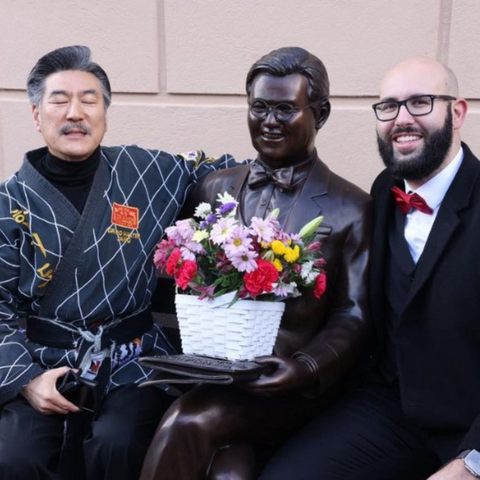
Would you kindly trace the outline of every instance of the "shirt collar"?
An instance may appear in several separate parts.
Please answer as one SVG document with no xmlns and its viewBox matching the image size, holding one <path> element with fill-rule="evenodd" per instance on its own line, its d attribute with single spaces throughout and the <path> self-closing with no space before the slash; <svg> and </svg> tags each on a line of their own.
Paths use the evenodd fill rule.
<svg viewBox="0 0 480 480">
<path fill-rule="evenodd" d="M 405 179 L 405 192 L 414 191 L 424 198 L 428 205 L 435 211 L 440 205 L 444 197 L 459 169 L 464 156 L 463 148 L 460 147 L 459 151 L 450 163 L 436 175 L 416 190 L 413 190 Z"/>
</svg>

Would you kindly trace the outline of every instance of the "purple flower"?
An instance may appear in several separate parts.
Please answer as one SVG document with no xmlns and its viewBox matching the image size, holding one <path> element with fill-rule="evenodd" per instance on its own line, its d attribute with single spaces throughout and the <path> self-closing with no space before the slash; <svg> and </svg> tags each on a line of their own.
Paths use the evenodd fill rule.
<svg viewBox="0 0 480 480">
<path fill-rule="evenodd" d="M 205 220 L 200 223 L 200 227 L 201 229 L 205 229 L 209 226 L 213 224 L 216 220 L 216 215 L 212 213 L 213 214 L 208 215 L 208 216 Z"/>
<path fill-rule="evenodd" d="M 216 261 L 217 259 L 216 265 L 215 265 L 218 270 L 220 274 L 224 275 L 232 271 L 234 268 L 230 261 L 227 257 L 223 252 L 218 252 L 216 255 Z"/>
<path fill-rule="evenodd" d="M 197 284 L 192 284 L 192 282 L 189 286 L 195 291 L 200 293 L 199 298 L 201 300 L 206 298 L 213 299 L 214 297 L 214 293 L 215 289 L 213 285 L 207 286 L 201 286 Z"/>
<path fill-rule="evenodd" d="M 218 209 L 218 213 L 219 213 L 222 215 L 224 215 L 232 211 L 236 208 L 237 204 L 233 202 L 229 202 L 220 206 Z"/>
</svg>

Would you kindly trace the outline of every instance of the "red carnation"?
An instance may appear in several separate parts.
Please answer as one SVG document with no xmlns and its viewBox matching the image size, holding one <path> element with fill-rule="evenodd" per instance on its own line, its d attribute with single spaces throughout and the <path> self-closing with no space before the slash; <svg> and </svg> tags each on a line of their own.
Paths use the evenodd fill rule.
<svg viewBox="0 0 480 480">
<path fill-rule="evenodd" d="M 165 270 L 167 274 L 172 276 L 175 275 L 178 270 L 178 264 L 181 259 L 181 253 L 180 249 L 176 248 L 174 249 L 173 249 L 169 257 L 166 262 L 166 266 Z"/>
<path fill-rule="evenodd" d="M 258 267 L 252 272 L 244 274 L 245 288 L 252 298 L 254 298 L 263 293 L 269 293 L 273 291 L 273 283 L 277 282 L 279 278 L 279 273 L 272 263 L 262 259 L 258 259 L 257 262 Z"/>
<path fill-rule="evenodd" d="M 316 298 L 320 298 L 322 296 L 326 289 L 326 283 L 327 285 L 326 276 L 323 272 L 316 277 L 314 291 L 313 289 L 313 293 Z"/>
<path fill-rule="evenodd" d="M 197 265 L 195 261 L 191 260 L 184 260 L 178 269 L 175 276 L 175 280 L 178 286 L 184 290 L 188 287 L 188 285 L 193 279 L 197 273 Z"/>
</svg>

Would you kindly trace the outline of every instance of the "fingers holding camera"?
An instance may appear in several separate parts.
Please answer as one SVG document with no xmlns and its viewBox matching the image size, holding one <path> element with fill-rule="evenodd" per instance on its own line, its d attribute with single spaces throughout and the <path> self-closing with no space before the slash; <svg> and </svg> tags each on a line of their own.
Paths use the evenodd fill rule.
<svg viewBox="0 0 480 480">
<path fill-rule="evenodd" d="M 71 369 L 68 367 L 61 367 L 46 371 L 32 380 L 22 388 L 21 393 L 25 399 L 29 402 L 32 407 L 40 413 L 45 415 L 66 414 L 70 412 L 79 412 L 80 410 L 77 406 L 70 402 L 62 395 L 58 391 L 56 387 L 57 381 Z"/>
</svg>

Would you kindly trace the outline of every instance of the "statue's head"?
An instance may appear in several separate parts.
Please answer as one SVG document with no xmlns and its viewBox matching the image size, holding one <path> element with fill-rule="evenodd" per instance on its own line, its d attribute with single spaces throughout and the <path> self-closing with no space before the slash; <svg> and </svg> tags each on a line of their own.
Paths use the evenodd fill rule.
<svg viewBox="0 0 480 480">
<path fill-rule="evenodd" d="M 247 75 L 246 85 L 249 107 L 248 122 L 253 145 L 259 153 L 259 158 L 274 167 L 298 163 L 311 156 L 315 146 L 316 133 L 325 123 L 330 113 L 328 74 L 323 63 L 316 57 L 304 49 L 297 47 L 285 47 L 273 51 L 259 59 L 250 69 Z"/>
<path fill-rule="evenodd" d="M 263 56 L 252 65 L 247 75 L 246 82 L 246 87 L 247 95 L 250 95 L 252 84 L 257 75 L 264 74 L 274 77 L 283 77 L 297 73 L 305 77 L 307 84 L 307 91 L 308 103 L 314 103 L 311 107 L 317 120 L 317 129 L 320 129 L 328 118 L 330 112 L 329 93 L 329 86 L 330 87 L 328 74 L 324 64 L 320 59 L 303 48 L 297 47 L 285 47 L 274 50 Z"/>
</svg>

